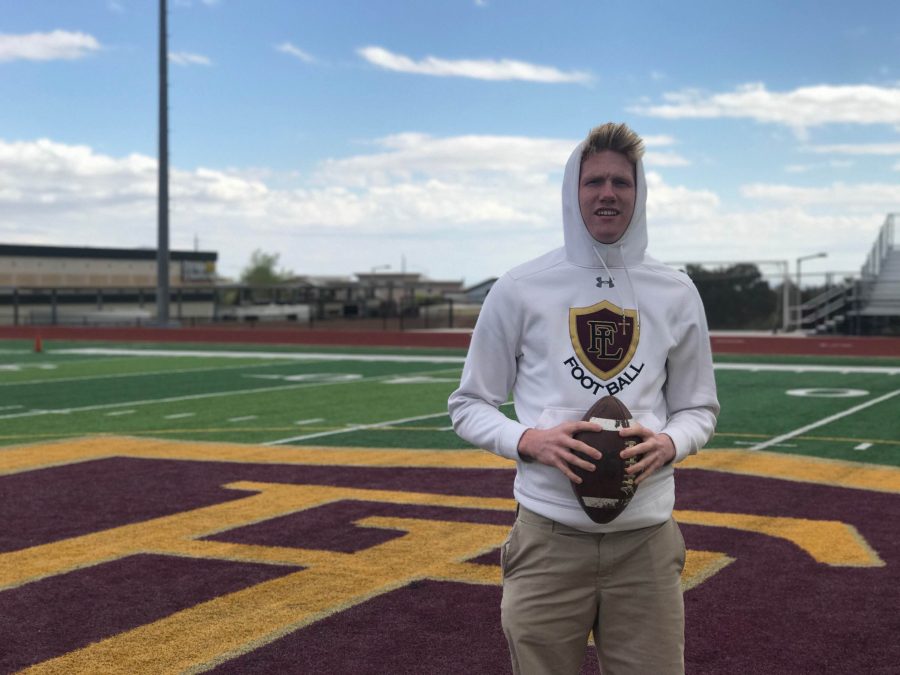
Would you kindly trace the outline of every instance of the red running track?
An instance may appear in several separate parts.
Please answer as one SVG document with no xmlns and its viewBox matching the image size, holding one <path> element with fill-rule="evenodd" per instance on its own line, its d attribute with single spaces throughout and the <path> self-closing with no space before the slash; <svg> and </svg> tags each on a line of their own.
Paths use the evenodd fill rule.
<svg viewBox="0 0 900 675">
<path fill-rule="evenodd" d="M 186 327 L 174 328 L 140 327 L 115 328 L 50 326 L 19 326 L 15 327 L 0 327 L 0 339 L 102 341 L 133 342 L 271 344 L 292 345 L 332 345 L 386 347 L 467 348 L 471 335 L 467 332 L 373 330 L 366 331 L 229 327 Z M 871 357 L 900 357 L 900 338 L 884 337 L 853 337 L 837 336 L 801 337 L 746 335 L 712 335 L 712 345 L 714 353 L 809 355 Z"/>
</svg>

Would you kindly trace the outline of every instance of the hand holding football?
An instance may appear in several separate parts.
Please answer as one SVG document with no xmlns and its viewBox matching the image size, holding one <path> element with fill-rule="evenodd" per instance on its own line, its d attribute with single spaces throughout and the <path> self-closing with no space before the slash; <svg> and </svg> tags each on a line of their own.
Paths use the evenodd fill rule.
<svg viewBox="0 0 900 675">
<path fill-rule="evenodd" d="M 601 425 L 602 431 L 584 431 L 576 433 L 574 438 L 592 447 L 603 456 L 599 459 L 582 454 L 581 459 L 589 461 L 595 466 L 595 470 L 585 470 L 582 465 L 573 465 L 574 472 L 581 480 L 580 484 L 573 482 L 573 488 L 577 499 L 587 515 L 596 523 L 609 523 L 623 512 L 633 497 L 638 487 L 636 472 L 628 473 L 627 468 L 638 465 L 643 456 L 639 454 L 632 454 L 624 459 L 619 455 L 624 449 L 634 447 L 639 441 L 620 434 L 620 430 L 632 426 L 631 415 L 624 403 L 613 396 L 607 396 L 594 403 L 582 420 Z"/>
</svg>

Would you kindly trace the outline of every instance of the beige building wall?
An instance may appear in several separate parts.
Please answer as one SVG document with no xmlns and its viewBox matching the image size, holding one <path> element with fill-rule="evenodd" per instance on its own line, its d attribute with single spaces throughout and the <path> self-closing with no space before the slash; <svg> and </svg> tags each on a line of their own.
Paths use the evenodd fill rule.
<svg viewBox="0 0 900 675">
<path fill-rule="evenodd" d="M 156 260 L 111 260 L 107 259 L 18 257 L 0 256 L 0 286 L 35 287 L 115 288 L 128 287 L 156 287 Z M 170 288 L 211 286 L 209 281 L 183 281 L 182 262 L 172 260 L 170 264 Z"/>
</svg>

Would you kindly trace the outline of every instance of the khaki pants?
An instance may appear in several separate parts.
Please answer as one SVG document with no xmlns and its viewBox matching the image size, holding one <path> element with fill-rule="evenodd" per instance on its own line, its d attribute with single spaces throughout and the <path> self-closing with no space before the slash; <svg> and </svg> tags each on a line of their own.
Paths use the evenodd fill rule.
<svg viewBox="0 0 900 675">
<path fill-rule="evenodd" d="M 517 520 L 501 551 L 503 573 L 502 622 L 510 650 L 514 673 L 524 675 L 577 674 L 582 664 L 589 635 L 593 629 L 602 674 L 668 675 L 684 673 L 684 610 L 680 579 L 685 557 L 684 541 L 675 520 L 647 528 L 607 534 L 586 534 L 538 515 L 520 506 Z"/>
</svg>

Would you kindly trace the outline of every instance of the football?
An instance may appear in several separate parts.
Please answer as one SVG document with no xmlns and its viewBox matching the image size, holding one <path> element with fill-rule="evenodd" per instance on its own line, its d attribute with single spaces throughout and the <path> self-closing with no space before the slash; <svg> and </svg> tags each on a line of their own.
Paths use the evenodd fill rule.
<svg viewBox="0 0 900 675">
<path fill-rule="evenodd" d="M 621 451 L 638 443 L 632 438 L 624 438 L 619 435 L 619 428 L 631 426 L 631 415 L 626 406 L 614 396 L 607 396 L 598 400 L 581 419 L 603 425 L 603 430 L 576 433 L 573 437 L 602 452 L 602 459 L 596 460 L 575 451 L 578 456 L 596 465 L 596 471 L 589 471 L 573 466 L 573 470 L 582 480 L 581 484 L 572 483 L 575 494 L 582 508 L 593 521 L 599 523 L 609 523 L 621 514 L 628 505 L 636 492 L 635 476 L 626 474 L 625 469 L 639 461 L 641 455 L 624 460 L 618 455 Z"/>
</svg>

